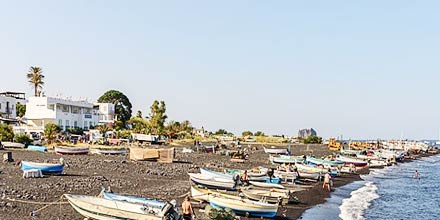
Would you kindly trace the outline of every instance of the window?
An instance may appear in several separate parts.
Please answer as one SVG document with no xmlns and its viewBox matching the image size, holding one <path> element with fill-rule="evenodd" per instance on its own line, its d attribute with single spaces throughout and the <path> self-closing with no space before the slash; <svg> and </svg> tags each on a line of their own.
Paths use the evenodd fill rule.
<svg viewBox="0 0 440 220">
<path fill-rule="evenodd" d="M 74 127 L 77 128 L 78 126 L 78 125 L 77 121 L 74 121 Z"/>
<path fill-rule="evenodd" d="M 70 125 L 69 120 L 66 120 L 66 130 L 70 128 Z"/>
<path fill-rule="evenodd" d="M 55 105 L 53 104 L 49 104 L 48 107 L 48 109 L 53 111 L 55 109 Z"/>
<path fill-rule="evenodd" d="M 62 126 L 62 119 L 59 119 L 58 122 L 59 126 Z"/>
<path fill-rule="evenodd" d="M 1 102 L 0 104 L 0 110 L 1 108 Z"/>
<path fill-rule="evenodd" d="M 93 124 L 91 120 L 89 123 L 89 127 L 93 127 Z"/>
</svg>

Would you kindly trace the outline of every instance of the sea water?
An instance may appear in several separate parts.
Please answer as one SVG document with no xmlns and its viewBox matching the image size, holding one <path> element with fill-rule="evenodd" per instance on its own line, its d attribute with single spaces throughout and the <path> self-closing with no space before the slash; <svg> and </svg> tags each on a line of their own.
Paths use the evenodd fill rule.
<svg viewBox="0 0 440 220">
<path fill-rule="evenodd" d="M 362 181 L 354 182 L 336 189 L 327 200 L 326 202 L 306 211 L 300 218 L 306 220 L 329 220 L 334 219 L 351 220 L 402 219 L 412 219 L 429 220 L 440 219 L 440 155 L 426 157 L 412 162 L 400 164 L 382 169 L 372 169 L 369 175 L 361 175 Z M 413 178 L 416 169 L 420 174 L 420 179 Z"/>
</svg>

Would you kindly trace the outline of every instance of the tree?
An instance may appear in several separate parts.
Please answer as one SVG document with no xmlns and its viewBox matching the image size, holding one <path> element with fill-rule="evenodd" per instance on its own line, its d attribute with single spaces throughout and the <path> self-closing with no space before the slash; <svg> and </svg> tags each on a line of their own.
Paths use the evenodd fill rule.
<svg viewBox="0 0 440 220">
<path fill-rule="evenodd" d="M 17 103 L 16 106 L 16 115 L 19 117 L 23 117 L 25 115 L 26 111 L 26 105 L 23 105 L 19 103 Z"/>
<path fill-rule="evenodd" d="M 262 131 L 258 131 L 253 134 L 256 136 L 265 136 L 265 135 Z"/>
<path fill-rule="evenodd" d="M 130 125 L 131 123 L 132 131 L 135 133 L 141 133 L 145 134 L 150 133 L 151 129 L 150 128 L 149 123 L 146 119 L 139 117 L 132 117 L 128 122 Z"/>
<path fill-rule="evenodd" d="M 220 129 L 218 130 L 213 134 L 218 135 L 224 135 L 228 134 L 228 131 L 224 129 Z"/>
<path fill-rule="evenodd" d="M 306 138 L 303 140 L 304 144 L 321 144 L 322 142 L 322 138 L 314 135 L 313 135 L 311 136 L 310 136 Z"/>
<path fill-rule="evenodd" d="M 142 113 L 139 109 L 136 114 L 136 117 L 141 118 L 142 118 Z"/>
<path fill-rule="evenodd" d="M 190 121 L 186 120 L 180 123 L 180 132 L 184 131 L 188 133 L 189 133 L 193 132 L 194 128 L 191 124 Z"/>
<path fill-rule="evenodd" d="M 5 124 L 0 124 L 0 140 L 3 141 L 12 141 L 14 137 L 13 129 L 12 126 Z"/>
<path fill-rule="evenodd" d="M 253 133 L 250 131 L 243 131 L 242 134 L 243 137 L 248 136 L 253 136 Z"/>
<path fill-rule="evenodd" d="M 25 145 L 26 146 L 30 145 L 32 142 L 32 140 L 28 135 L 24 134 L 16 134 L 14 138 L 15 142 L 21 143 Z"/>
<path fill-rule="evenodd" d="M 46 141 L 50 144 L 56 139 L 58 134 L 61 130 L 59 126 L 53 123 L 49 123 L 45 125 L 44 134 Z"/>
<path fill-rule="evenodd" d="M 177 133 L 178 133 L 182 130 L 181 123 L 176 121 L 169 121 L 165 127 L 165 132 L 166 136 L 170 139 L 175 138 L 177 138 Z"/>
<path fill-rule="evenodd" d="M 115 104 L 115 114 L 117 115 L 119 122 L 120 120 L 123 124 L 125 128 L 127 126 L 126 122 L 131 119 L 132 109 L 132 105 L 126 95 L 119 91 L 114 90 L 110 90 L 106 92 L 98 99 L 99 104 L 100 103 L 110 103 Z"/>
<path fill-rule="evenodd" d="M 99 125 L 94 128 L 98 130 L 99 130 L 100 134 L 101 133 L 104 137 L 106 133 L 111 130 L 109 126 L 104 124 L 100 125 Z"/>
<path fill-rule="evenodd" d="M 38 96 L 41 92 L 42 86 L 44 85 L 44 81 L 43 81 L 45 76 L 42 74 L 43 72 L 42 68 L 34 66 L 31 66 L 27 74 L 27 78 L 29 83 L 33 86 L 34 90 L 34 96 Z"/>
<path fill-rule="evenodd" d="M 165 124 L 166 118 L 167 120 L 167 115 L 165 114 L 166 110 L 166 106 L 164 101 L 160 101 L 155 100 L 150 108 L 151 112 L 149 118 L 149 122 L 152 134 L 160 135 L 164 134 Z"/>
</svg>

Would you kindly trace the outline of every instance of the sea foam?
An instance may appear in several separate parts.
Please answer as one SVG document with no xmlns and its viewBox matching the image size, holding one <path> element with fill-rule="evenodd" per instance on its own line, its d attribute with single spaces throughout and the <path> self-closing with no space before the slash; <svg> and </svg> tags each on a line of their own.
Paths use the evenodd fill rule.
<svg viewBox="0 0 440 220">
<path fill-rule="evenodd" d="M 343 220 L 361 220 L 365 219 L 363 216 L 365 210 L 370 206 L 371 202 L 380 197 L 377 193 L 377 186 L 372 182 L 367 182 L 364 186 L 356 190 L 351 193 L 351 197 L 343 200 L 342 204 L 339 208 L 341 212 L 339 216 Z"/>
</svg>

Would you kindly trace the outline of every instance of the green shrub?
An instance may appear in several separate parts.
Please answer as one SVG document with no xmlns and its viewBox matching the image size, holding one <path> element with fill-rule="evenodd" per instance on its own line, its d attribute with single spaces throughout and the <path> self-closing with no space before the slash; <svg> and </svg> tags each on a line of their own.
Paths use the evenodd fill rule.
<svg viewBox="0 0 440 220">
<path fill-rule="evenodd" d="M 209 216 L 211 220 L 233 220 L 235 219 L 235 215 L 234 214 L 231 210 L 227 209 L 220 209 L 212 208 L 209 213 Z"/>
<path fill-rule="evenodd" d="M 14 137 L 13 129 L 12 126 L 5 124 L 0 124 L 0 140 L 3 141 L 12 141 Z"/>
<path fill-rule="evenodd" d="M 25 145 L 26 146 L 30 145 L 32 142 L 32 140 L 28 135 L 24 134 L 17 134 L 16 136 L 15 134 L 14 140 L 15 138 L 15 142 L 21 143 Z"/>
</svg>

